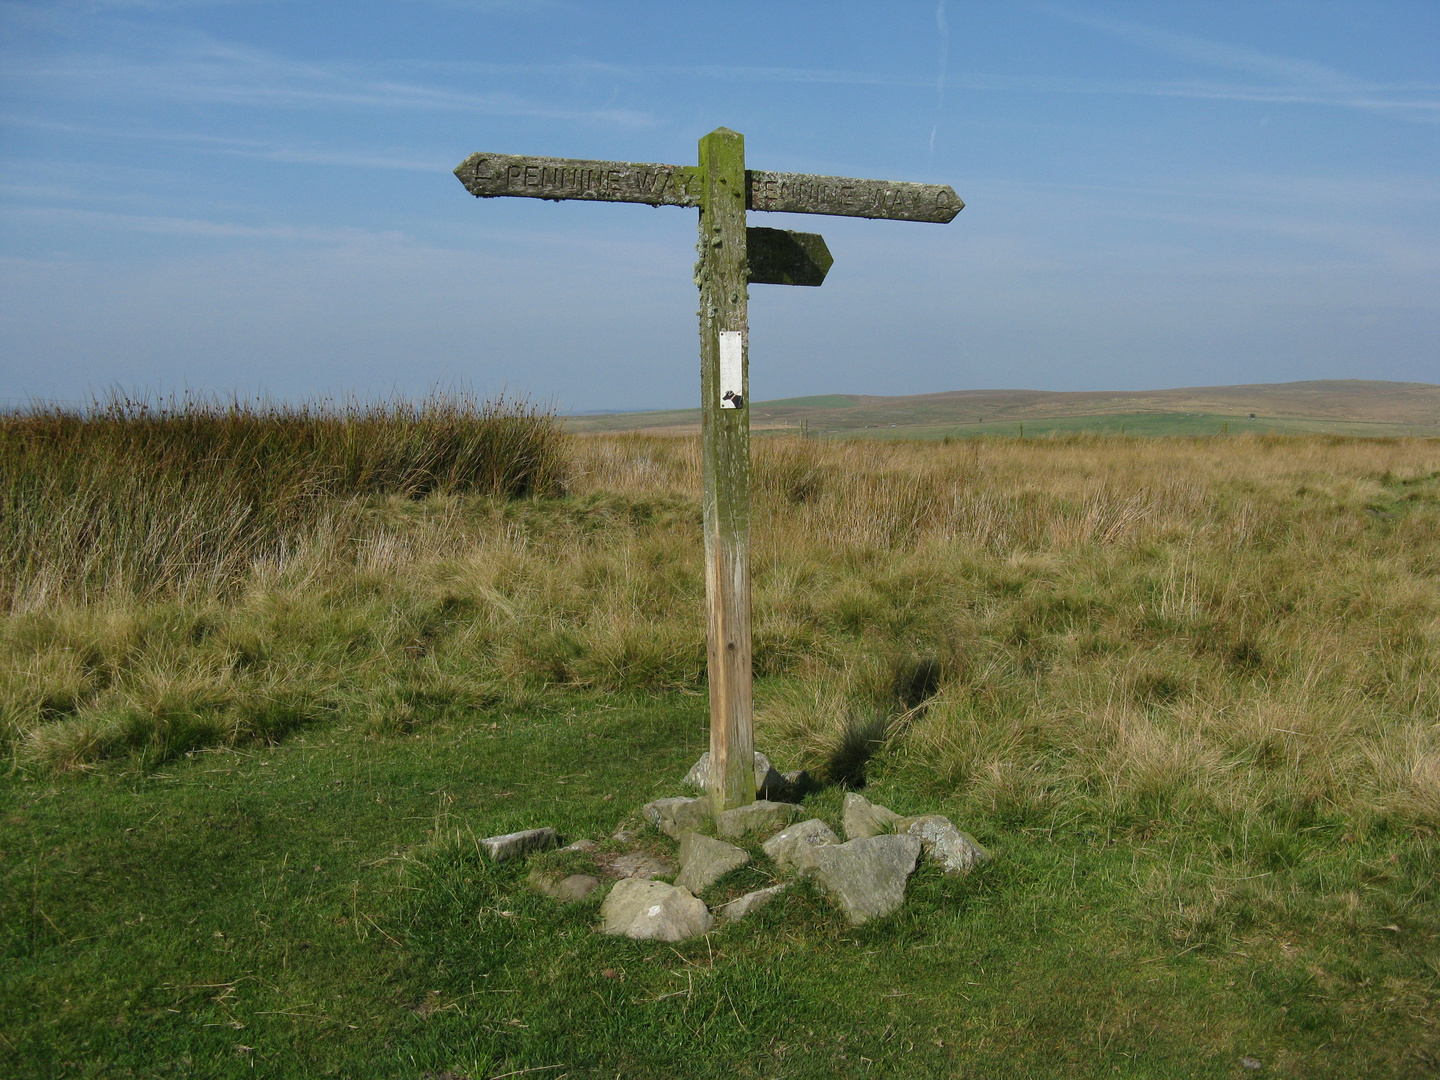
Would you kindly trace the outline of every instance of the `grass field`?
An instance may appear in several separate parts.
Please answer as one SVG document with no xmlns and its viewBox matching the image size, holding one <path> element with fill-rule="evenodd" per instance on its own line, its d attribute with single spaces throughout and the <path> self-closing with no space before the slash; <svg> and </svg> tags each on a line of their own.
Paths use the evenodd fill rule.
<svg viewBox="0 0 1440 1080">
<path fill-rule="evenodd" d="M 14 764 L 0 784 L 0 1074 L 19 1077 L 98 1076 L 1250 1076 L 1327 1077 L 1436 1075 L 1440 1068 L 1440 441 L 1273 436 L 1152 440 L 1130 436 L 916 443 L 769 438 L 756 445 L 755 575 L 758 742 L 782 768 L 807 767 L 829 782 L 806 805 L 834 821 L 846 782 L 900 812 L 945 812 L 998 855 L 962 881 L 921 871 L 900 914 L 854 930 L 815 892 L 797 889 L 750 921 L 671 948 L 595 935 L 597 899 L 563 907 L 526 889 L 523 867 L 483 864 L 473 838 L 540 823 L 599 840 L 677 782 L 705 744 L 697 447 L 688 438 L 573 437 L 553 445 L 544 490 L 473 490 L 462 472 L 422 490 L 330 488 L 295 511 L 306 542 L 271 548 L 213 589 L 214 572 L 152 540 L 151 572 L 95 586 L 63 548 L 7 564 L 0 632 L 0 732 Z M 32 444 L 21 466 L 6 458 L 10 497 L 48 467 Z M 166 512 L 186 521 L 186 486 L 175 473 Z"/>
</svg>

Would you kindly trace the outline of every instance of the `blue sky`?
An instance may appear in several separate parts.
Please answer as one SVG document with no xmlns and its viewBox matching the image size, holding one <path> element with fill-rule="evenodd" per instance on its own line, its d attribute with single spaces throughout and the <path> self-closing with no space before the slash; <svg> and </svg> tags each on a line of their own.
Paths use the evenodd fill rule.
<svg viewBox="0 0 1440 1080">
<path fill-rule="evenodd" d="M 1440 3 L 1178 3 L 610 3 L 443 0 L 372 3 L 122 0 L 0 3 L 0 402 L 79 400 L 100 389 L 261 393 L 275 398 L 422 393 L 437 385 L 523 393 L 565 409 L 691 406 L 699 398 L 691 210 L 624 205 L 472 199 L 450 173 L 473 150 L 691 164 L 699 136 L 722 124 L 744 133 L 751 168 L 951 183 L 969 205 L 949 226 L 752 213 L 752 223 L 823 232 L 837 261 L 823 288 L 751 287 L 751 390 L 756 399 L 829 392 L 900 394 L 983 387 L 1123 389 L 1345 377 L 1440 381 Z"/>
</svg>

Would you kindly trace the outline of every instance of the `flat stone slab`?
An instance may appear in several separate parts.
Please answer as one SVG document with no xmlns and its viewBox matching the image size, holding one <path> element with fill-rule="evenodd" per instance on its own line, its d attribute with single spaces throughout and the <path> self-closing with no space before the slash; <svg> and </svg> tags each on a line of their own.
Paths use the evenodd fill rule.
<svg viewBox="0 0 1440 1080">
<path fill-rule="evenodd" d="M 991 858 L 991 853 L 967 834 L 957 829 L 949 819 L 941 815 L 925 815 L 901 821 L 904 833 L 920 838 L 927 859 L 942 868 L 943 872 L 950 875 L 966 874 L 976 865 Z"/>
<path fill-rule="evenodd" d="M 675 872 L 675 866 L 667 860 L 643 851 L 622 854 L 600 853 L 594 855 L 595 862 L 604 875 L 618 879 L 637 878 L 644 879 L 669 876 Z"/>
<path fill-rule="evenodd" d="M 896 825 L 903 820 L 901 816 L 878 804 L 873 804 L 857 793 L 850 792 L 845 795 L 842 814 L 842 826 L 847 840 L 866 838 L 896 831 Z"/>
<path fill-rule="evenodd" d="M 601 906 L 602 932 L 611 935 L 622 935 L 632 939 L 676 942 L 708 932 L 713 924 L 713 917 L 705 904 L 684 888 L 659 882 L 632 878 L 619 881 L 613 886 Z"/>
<path fill-rule="evenodd" d="M 785 778 L 776 770 L 765 755 L 757 751 L 754 755 L 754 771 L 757 798 L 776 798 L 789 791 L 789 785 Z M 683 781 L 686 785 L 701 791 L 707 791 L 709 786 L 710 756 L 708 751 L 703 754 L 687 774 Z"/>
<path fill-rule="evenodd" d="M 774 832 L 795 821 L 803 812 L 803 808 L 796 804 L 758 800 L 753 803 L 725 811 L 715 817 L 716 831 L 720 836 L 733 839 L 755 832 Z"/>
<path fill-rule="evenodd" d="M 913 871 L 922 848 L 920 837 L 905 834 L 863 837 L 837 845 L 824 845 L 807 848 L 814 880 L 834 898 L 849 921 L 857 925 L 892 913 L 902 905 L 907 878 Z"/>
<path fill-rule="evenodd" d="M 693 832 L 685 832 L 681 839 L 679 854 L 681 870 L 675 883 L 698 895 L 712 885 L 727 873 L 749 863 L 751 858 L 748 852 L 731 844 Z"/>
<path fill-rule="evenodd" d="M 784 870 L 804 868 L 810 866 L 807 853 L 796 850 L 803 847 L 838 844 L 840 839 L 825 822 L 819 819 L 812 819 L 789 826 L 763 843 L 763 850 L 779 869 Z"/>
<path fill-rule="evenodd" d="M 769 903 L 788 888 L 788 884 L 782 883 L 777 885 L 748 893 L 717 908 L 721 918 L 730 922 L 738 921 Z"/>
<path fill-rule="evenodd" d="M 549 849 L 558 845 L 558 835 L 555 829 L 547 826 L 483 839 L 479 841 L 481 847 L 492 861 L 499 863 L 536 851 Z"/>
<path fill-rule="evenodd" d="M 701 798 L 675 797 L 655 800 L 642 807 L 642 815 L 646 821 L 673 838 L 679 839 L 684 832 L 697 829 L 710 817 L 709 799 Z"/>
</svg>

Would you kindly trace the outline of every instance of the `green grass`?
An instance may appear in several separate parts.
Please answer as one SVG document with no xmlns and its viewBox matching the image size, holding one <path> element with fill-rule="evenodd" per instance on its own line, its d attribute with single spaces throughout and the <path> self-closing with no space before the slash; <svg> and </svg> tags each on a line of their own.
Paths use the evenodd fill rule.
<svg viewBox="0 0 1440 1080">
<path fill-rule="evenodd" d="M 837 408 L 850 408 L 855 407 L 855 402 L 847 395 L 832 394 L 828 395 L 816 395 L 763 401 L 754 403 L 755 407 L 803 406 L 808 407 Z"/>
<path fill-rule="evenodd" d="M 407 737 L 370 737 L 342 725 L 252 753 L 200 752 L 149 774 L 118 766 L 82 779 L 7 778 L 0 792 L 5 979 L 0 980 L 0 1070 L 7 1076 L 489 1076 L 546 1065 L 567 1076 L 1235 1076 L 1248 1055 L 1274 1076 L 1424 1076 L 1436 1066 L 1434 915 L 1440 852 L 1433 838 L 1381 829 L 1357 836 L 1325 818 L 1285 835 L 1252 836 L 1248 848 L 1216 852 L 1217 836 L 1153 821 L 1120 833 L 1090 821 L 1023 826 L 989 817 L 964 820 L 998 858 L 962 881 L 920 871 L 900 914 L 855 930 L 821 897 L 803 886 L 748 922 L 672 948 L 596 935 L 596 900 L 562 907 L 526 890 L 523 864 L 492 867 L 478 858 L 472 837 L 548 822 L 569 836 L 604 836 L 646 799 L 667 793 L 705 742 L 703 703 L 687 697 L 561 701 L 542 711 L 439 722 Z M 920 770 L 881 760 L 868 794 L 900 810 L 955 809 Z M 836 819 L 838 789 L 811 796 L 814 813 Z"/>
<path fill-rule="evenodd" d="M 545 823 L 572 837 L 607 835 L 649 798 L 670 794 L 706 743 L 698 457 L 693 440 L 620 437 L 563 442 L 566 493 L 352 491 L 317 503 L 347 508 L 323 543 L 241 565 L 226 590 L 203 592 L 208 567 L 12 607 L 0 615 L 0 738 L 13 763 L 0 785 L 0 1076 L 498 1076 L 524 1069 L 569 1076 L 1240 1076 L 1247 1055 L 1280 1077 L 1427 1076 L 1440 1059 L 1440 443 L 1266 436 L 1225 439 L 1031 438 L 907 442 L 757 440 L 753 544 L 757 739 L 778 765 L 857 784 L 899 813 L 944 812 L 998 855 L 959 882 L 920 872 L 901 913 L 855 931 L 821 897 L 801 886 L 749 922 L 670 949 L 597 936 L 597 899 L 564 908 L 527 890 L 524 866 L 485 866 L 474 838 Z M 179 455 L 154 508 L 185 521 L 195 456 Z M 842 791 L 831 783 L 807 804 L 835 824 Z M 766 881 L 762 862 L 716 888 Z"/>
</svg>

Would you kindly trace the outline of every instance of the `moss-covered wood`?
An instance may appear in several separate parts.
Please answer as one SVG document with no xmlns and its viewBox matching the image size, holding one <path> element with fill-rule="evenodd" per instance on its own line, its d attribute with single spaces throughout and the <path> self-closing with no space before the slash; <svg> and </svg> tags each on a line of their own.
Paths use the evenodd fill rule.
<svg viewBox="0 0 1440 1080">
<path fill-rule="evenodd" d="M 455 174 L 471 193 L 478 197 L 528 197 L 552 200 L 578 199 L 698 207 L 700 203 L 700 175 L 696 167 L 497 154 L 474 153 L 455 169 Z"/>
<path fill-rule="evenodd" d="M 747 175 L 748 207 L 756 210 L 943 223 L 949 223 L 965 205 L 951 186 L 760 171 L 749 171 Z"/>
<path fill-rule="evenodd" d="M 698 207 L 702 201 L 702 169 L 672 165 L 482 153 L 474 153 L 455 169 L 455 176 L 477 197 L 527 197 L 554 200 L 574 199 Z M 952 220 L 965 205 L 951 186 L 750 170 L 744 175 L 745 209 L 943 223 Z"/>
<path fill-rule="evenodd" d="M 700 293 L 700 318 L 705 560 L 707 593 L 707 655 L 711 712 L 710 797 L 717 812 L 754 801 L 749 539 L 750 515 L 747 286 L 749 271 L 747 258 L 744 147 L 742 135 L 721 127 L 699 141 L 702 188 L 696 280 Z M 726 334 L 740 335 L 740 408 L 722 398 L 721 371 L 722 338 Z"/>
</svg>

